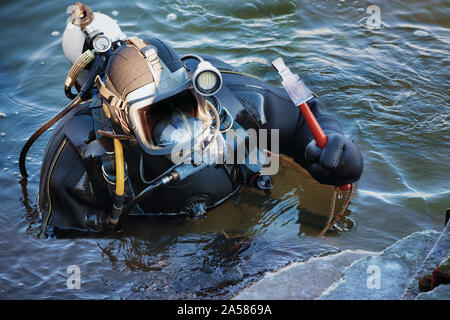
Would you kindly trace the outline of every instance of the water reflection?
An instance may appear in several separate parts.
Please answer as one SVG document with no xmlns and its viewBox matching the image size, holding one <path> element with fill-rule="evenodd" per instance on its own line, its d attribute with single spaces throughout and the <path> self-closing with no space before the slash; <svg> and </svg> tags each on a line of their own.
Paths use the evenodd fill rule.
<svg viewBox="0 0 450 320">
<path fill-rule="evenodd" d="M 148 298 L 157 299 L 180 298 L 194 299 L 209 298 L 228 298 L 247 285 L 258 279 L 267 271 L 279 268 L 294 261 L 303 261 L 313 256 L 329 254 L 340 250 L 322 241 L 315 239 L 305 239 L 303 244 L 292 242 L 268 240 L 263 237 L 253 237 L 210 232 L 203 234 L 179 234 L 176 238 L 168 237 L 159 237 L 151 241 L 147 239 L 127 238 L 110 242 L 103 246 L 99 244 L 104 261 L 110 264 L 115 271 L 122 273 L 135 273 L 139 279 L 136 283 L 132 284 L 133 298 Z"/>
</svg>

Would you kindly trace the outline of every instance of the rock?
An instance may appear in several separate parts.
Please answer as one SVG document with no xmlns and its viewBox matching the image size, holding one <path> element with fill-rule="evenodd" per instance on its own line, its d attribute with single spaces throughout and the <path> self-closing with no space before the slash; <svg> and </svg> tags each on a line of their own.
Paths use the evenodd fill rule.
<svg viewBox="0 0 450 320">
<path fill-rule="evenodd" d="M 260 280 L 244 290 L 232 299 L 258 300 L 271 299 L 293 300 L 291 299 L 313 299 L 319 297 L 321 293 L 341 277 L 342 271 L 354 261 L 377 253 L 371 252 L 346 250 L 339 253 L 321 257 L 313 258 L 305 262 L 294 263 L 278 271 L 267 274 Z"/>
<path fill-rule="evenodd" d="M 434 290 L 427 292 L 420 293 L 416 298 L 416 300 L 450 300 L 450 284 L 442 284 L 435 288 Z"/>
<path fill-rule="evenodd" d="M 393 300 L 402 298 L 404 292 L 411 280 L 416 274 L 421 265 L 441 233 L 431 230 L 427 231 L 417 232 L 396 242 L 376 256 L 370 256 L 357 261 L 347 268 L 344 272 L 343 278 L 332 286 L 321 295 L 319 299 L 343 300 L 350 299 L 355 300 L 388 299 Z"/>
<path fill-rule="evenodd" d="M 436 277 L 435 269 L 439 263 L 439 268 L 443 269 L 448 258 L 450 253 L 450 222 L 447 222 L 447 224 L 434 245 L 421 265 L 416 275 L 410 282 L 408 288 L 404 291 L 403 299 L 413 299 L 420 293 L 419 286 L 422 286 L 422 290 L 426 289 L 426 283 L 427 277 L 430 282 L 429 285 L 431 285 L 431 280 L 433 273 Z M 442 269 L 441 273 L 445 271 Z M 447 270 L 447 276 L 448 274 L 448 268 Z"/>
</svg>

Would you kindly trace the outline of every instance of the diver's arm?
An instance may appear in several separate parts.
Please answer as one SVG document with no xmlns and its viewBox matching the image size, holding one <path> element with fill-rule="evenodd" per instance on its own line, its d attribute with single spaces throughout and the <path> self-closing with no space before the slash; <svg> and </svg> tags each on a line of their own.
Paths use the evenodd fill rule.
<svg viewBox="0 0 450 320">
<path fill-rule="evenodd" d="M 308 101 L 308 105 L 328 138 L 328 142 L 323 150 L 317 146 L 307 125 L 297 108 L 291 105 L 290 109 L 284 108 L 285 118 L 294 117 L 298 119 L 297 124 L 288 143 L 280 141 L 280 152 L 292 157 L 298 163 L 303 167 L 320 183 L 332 185 L 342 185 L 355 182 L 360 178 L 363 168 L 363 159 L 361 153 L 351 141 L 343 135 L 341 126 L 336 118 L 322 112 L 322 103 L 318 98 L 314 98 Z M 286 127 L 282 124 L 280 127 L 280 137 L 283 137 L 283 131 L 291 131 L 291 128 Z"/>
</svg>

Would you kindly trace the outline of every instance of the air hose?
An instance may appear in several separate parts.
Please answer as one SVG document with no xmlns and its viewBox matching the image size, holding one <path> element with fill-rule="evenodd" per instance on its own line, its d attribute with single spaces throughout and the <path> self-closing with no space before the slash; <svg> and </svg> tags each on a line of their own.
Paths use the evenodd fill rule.
<svg viewBox="0 0 450 320">
<path fill-rule="evenodd" d="M 73 94 L 71 90 L 81 72 L 85 69 L 88 64 L 92 62 L 95 58 L 95 55 L 90 50 L 86 50 L 77 60 L 72 66 L 66 78 L 65 83 L 65 95 L 70 99 L 74 99 L 77 95 Z"/>
<path fill-rule="evenodd" d="M 118 222 L 123 210 L 124 198 L 124 192 L 125 170 L 124 161 L 123 148 L 121 143 L 119 139 L 113 139 L 114 144 L 115 162 L 116 171 L 115 188 L 115 197 L 111 213 L 109 217 L 109 223 L 116 226 Z"/>
<path fill-rule="evenodd" d="M 161 179 L 152 184 L 146 188 L 129 202 L 127 206 L 124 209 L 122 213 L 122 219 L 127 216 L 132 209 L 139 203 L 146 198 L 152 193 L 158 189 L 165 184 L 166 180 L 165 177 Z M 173 181 L 168 178 L 167 183 L 171 181 Z"/>
<path fill-rule="evenodd" d="M 168 174 L 159 179 L 155 182 L 142 191 L 128 203 L 128 204 L 124 209 L 122 215 L 122 221 L 131 211 L 137 205 L 142 201 L 147 198 L 150 194 L 157 190 L 164 185 L 165 185 L 174 181 L 181 181 L 206 167 L 208 165 L 205 161 L 197 166 L 190 164 L 181 164 L 175 169 Z"/>
<path fill-rule="evenodd" d="M 35 141 L 47 130 L 61 119 L 74 108 L 89 97 L 96 76 L 102 72 L 106 61 L 106 57 L 102 55 L 98 55 L 95 60 L 87 80 L 80 91 L 75 97 L 65 108 L 52 118 L 45 123 L 28 139 L 21 151 L 19 159 L 19 166 L 21 174 L 24 178 L 28 176 L 25 163 L 27 154 L 30 148 Z"/>
</svg>

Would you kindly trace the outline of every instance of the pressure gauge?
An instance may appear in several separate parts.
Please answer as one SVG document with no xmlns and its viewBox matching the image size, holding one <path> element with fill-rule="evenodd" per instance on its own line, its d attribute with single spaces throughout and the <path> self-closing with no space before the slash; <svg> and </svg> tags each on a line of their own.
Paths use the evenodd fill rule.
<svg viewBox="0 0 450 320">
<path fill-rule="evenodd" d="M 98 53 L 104 53 L 108 51 L 111 47 L 111 42 L 110 38 L 105 35 L 101 34 L 95 37 L 92 43 L 94 51 Z"/>
</svg>

